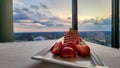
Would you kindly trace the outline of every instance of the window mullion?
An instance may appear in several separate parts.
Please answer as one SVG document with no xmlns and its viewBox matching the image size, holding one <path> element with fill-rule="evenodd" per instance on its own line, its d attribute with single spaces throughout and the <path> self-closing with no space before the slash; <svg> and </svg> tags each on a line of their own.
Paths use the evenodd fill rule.
<svg viewBox="0 0 120 68">
<path fill-rule="evenodd" d="M 117 48 L 119 48 L 119 0 L 112 0 L 112 47 Z"/>
</svg>

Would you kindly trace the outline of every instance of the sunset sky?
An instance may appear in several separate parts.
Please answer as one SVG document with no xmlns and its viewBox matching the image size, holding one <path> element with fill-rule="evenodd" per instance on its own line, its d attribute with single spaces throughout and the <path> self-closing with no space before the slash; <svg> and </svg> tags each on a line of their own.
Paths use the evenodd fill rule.
<svg viewBox="0 0 120 68">
<path fill-rule="evenodd" d="M 71 25 L 71 19 L 72 15 L 71 0 L 13 0 L 13 6 L 14 24 L 14 32 L 31 32 L 48 31 L 59 31 L 68 30 Z M 111 28 L 111 0 L 78 0 L 78 16 L 79 30 L 83 31 L 92 30 L 110 30 Z"/>
</svg>

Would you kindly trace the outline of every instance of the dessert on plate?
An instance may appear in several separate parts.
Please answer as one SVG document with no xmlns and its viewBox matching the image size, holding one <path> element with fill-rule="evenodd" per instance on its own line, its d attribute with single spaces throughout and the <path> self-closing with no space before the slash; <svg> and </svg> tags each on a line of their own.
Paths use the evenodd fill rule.
<svg viewBox="0 0 120 68">
<path fill-rule="evenodd" d="M 82 44 L 82 42 L 77 30 L 74 30 L 70 29 L 69 31 L 65 31 L 64 34 L 64 40 L 62 41 L 55 42 L 55 43 L 50 50 L 53 55 L 60 56 L 62 58 L 75 58 L 77 55 L 85 57 L 90 55 L 90 50 L 89 46 L 88 46 L 84 44 Z"/>
</svg>

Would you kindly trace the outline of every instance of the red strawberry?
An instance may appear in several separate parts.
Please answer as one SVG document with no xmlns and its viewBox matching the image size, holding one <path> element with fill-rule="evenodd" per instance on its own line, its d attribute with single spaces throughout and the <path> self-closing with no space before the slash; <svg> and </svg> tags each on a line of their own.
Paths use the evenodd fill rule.
<svg viewBox="0 0 120 68">
<path fill-rule="evenodd" d="M 52 48 L 49 50 L 55 55 L 59 55 L 63 46 L 62 42 L 56 42 Z"/>
<path fill-rule="evenodd" d="M 74 44 L 81 44 L 79 39 L 76 39 L 74 42 Z"/>
<path fill-rule="evenodd" d="M 64 47 L 61 52 L 61 57 L 66 58 L 72 58 L 76 57 L 76 53 L 74 49 L 70 47 Z"/>
<path fill-rule="evenodd" d="M 62 45 L 65 47 L 70 47 L 74 49 L 74 43 L 70 41 L 67 42 Z"/>
<path fill-rule="evenodd" d="M 75 45 L 75 49 L 78 53 L 79 55 L 84 56 L 84 57 L 89 55 L 90 53 L 90 48 L 88 46 L 84 45 Z"/>
</svg>

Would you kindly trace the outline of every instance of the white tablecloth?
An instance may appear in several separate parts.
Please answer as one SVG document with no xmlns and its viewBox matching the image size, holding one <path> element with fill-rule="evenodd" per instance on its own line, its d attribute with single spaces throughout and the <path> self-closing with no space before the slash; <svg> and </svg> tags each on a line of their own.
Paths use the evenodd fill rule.
<svg viewBox="0 0 120 68">
<path fill-rule="evenodd" d="M 48 46 L 53 44 L 53 42 L 57 41 L 55 40 L 48 40 L 44 41 L 38 41 L 24 42 L 20 42 L 4 43 L 0 43 L 0 68 L 69 68 L 71 67 L 67 67 L 62 65 L 50 63 L 41 61 L 33 60 L 31 59 L 31 55 L 32 56 L 38 52 L 42 49 Z M 105 64 L 111 68 L 120 68 L 120 50 L 115 49 L 113 48 L 102 46 L 100 45 L 87 42 L 86 42 L 90 47 L 101 59 Z"/>
</svg>

